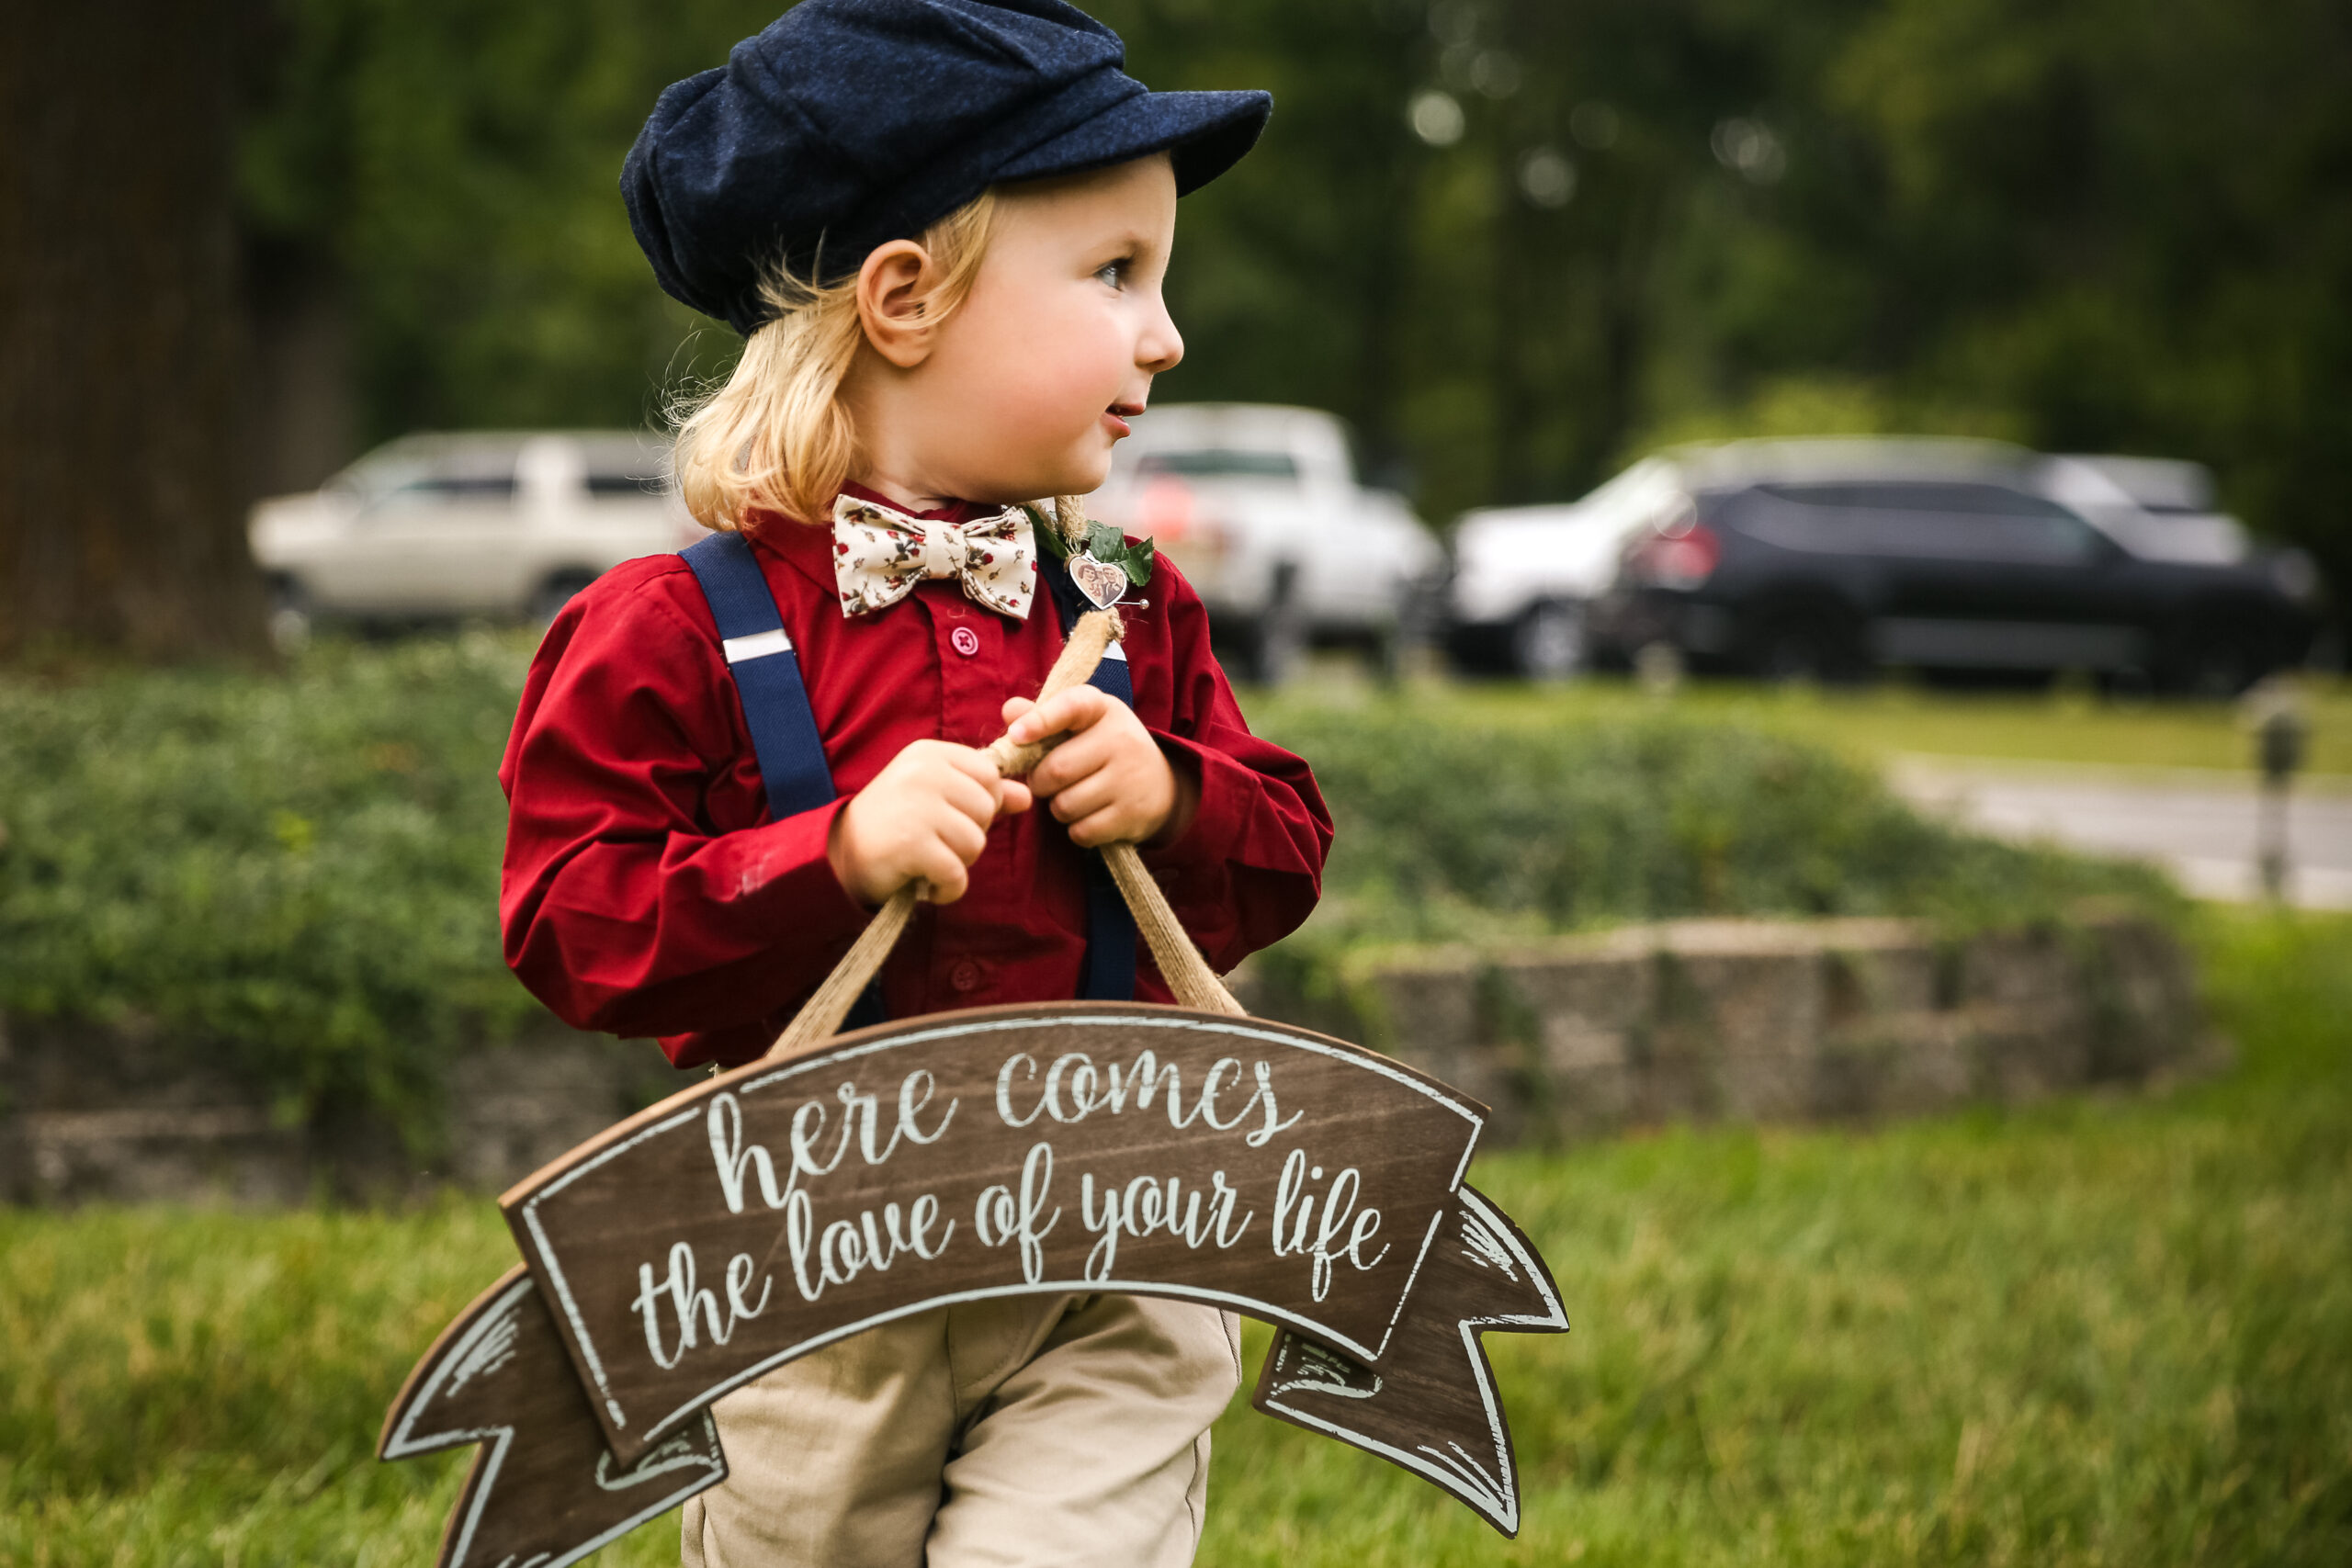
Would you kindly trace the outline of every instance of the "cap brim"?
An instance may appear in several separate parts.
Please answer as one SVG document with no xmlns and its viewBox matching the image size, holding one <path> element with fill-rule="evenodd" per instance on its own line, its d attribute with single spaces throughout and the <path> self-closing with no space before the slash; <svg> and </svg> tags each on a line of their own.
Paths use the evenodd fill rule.
<svg viewBox="0 0 2352 1568">
<path fill-rule="evenodd" d="M 1021 155 L 997 172 L 999 181 L 1037 178 L 1104 167 L 1162 152 L 1171 152 L 1179 197 L 1196 190 L 1229 169 L 1253 147 L 1272 112 L 1272 95 L 1262 91 L 1145 92 L 1127 98 Z"/>
</svg>

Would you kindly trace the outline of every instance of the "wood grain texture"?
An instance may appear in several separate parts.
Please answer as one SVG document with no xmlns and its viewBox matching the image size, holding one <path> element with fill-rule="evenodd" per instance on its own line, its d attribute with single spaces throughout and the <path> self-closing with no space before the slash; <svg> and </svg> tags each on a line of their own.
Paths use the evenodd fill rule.
<svg viewBox="0 0 2352 1568">
<path fill-rule="evenodd" d="M 1376 1359 L 1476 1144 L 1485 1108 L 1373 1052 L 1274 1024 L 1146 1005 L 1058 1004 L 978 1010 L 862 1032 L 800 1061 L 736 1069 L 623 1123 L 501 1199 L 616 1455 L 631 1461 L 719 1392 L 809 1349 L 922 1305 L 1016 1293 L 1112 1289 L 1208 1301 L 1266 1317 L 1366 1360 Z"/>
<path fill-rule="evenodd" d="M 726 1467 L 714 1426 L 706 1413 L 627 1467 L 614 1461 L 566 1359 L 548 1312 L 526 1269 L 518 1264 L 454 1319 L 415 1367 L 389 1412 L 377 1453 L 388 1461 L 470 1443 L 481 1444 L 451 1513 L 435 1562 L 439 1568 L 531 1563 L 539 1568 L 561 1568 L 725 1478 Z"/>
<path fill-rule="evenodd" d="M 1251 1404 L 1263 1413 L 1333 1437 L 1397 1463 L 1453 1494 L 1507 1537 L 1518 1534 L 1521 1497 L 1507 1417 L 1477 1336 L 1486 1329 L 1542 1333 L 1566 1332 L 1569 1325 L 1548 1269 L 1518 1227 L 1473 1189 L 1464 1186 L 1440 1231 L 1377 1371 L 1294 1329 L 1278 1334 L 1262 1367 Z"/>
<path fill-rule="evenodd" d="M 1207 1302 L 1273 1323 L 1279 1330 L 1254 1398 L 1260 1410 L 1364 1448 L 1425 1477 L 1511 1535 L 1520 1523 L 1516 1467 L 1500 1402 L 1477 1337 L 1483 1331 L 1559 1332 L 1568 1326 L 1545 1266 L 1513 1224 L 1463 1182 L 1487 1110 L 1426 1076 L 1365 1049 L 1264 1020 L 1150 1005 L 1074 1002 L 965 1010 L 860 1031 L 805 1057 L 750 1064 L 669 1099 L 588 1142 L 501 1197 L 525 1259 L 445 1331 L 395 1401 L 380 1451 L 388 1459 L 471 1441 L 484 1444 L 453 1515 L 442 1562 L 566 1562 L 718 1481 L 725 1468 L 707 1411 L 712 1400 L 793 1358 L 896 1317 L 958 1302 L 1017 1294 L 1113 1291 Z"/>
</svg>

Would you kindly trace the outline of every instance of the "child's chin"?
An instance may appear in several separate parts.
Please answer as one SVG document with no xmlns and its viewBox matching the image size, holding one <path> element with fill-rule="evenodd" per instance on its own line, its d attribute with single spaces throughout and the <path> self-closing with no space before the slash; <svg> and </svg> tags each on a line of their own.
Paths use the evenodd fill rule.
<svg viewBox="0 0 2352 1568">
<path fill-rule="evenodd" d="M 1088 494 L 1100 487 L 1108 476 L 1113 462 L 1109 441 L 1101 434 L 1091 434 L 1057 451 L 1025 453 L 1023 461 L 1005 462 L 986 476 L 989 496 L 976 495 L 967 498 L 978 502 L 998 494 L 1027 500 L 1046 496 Z"/>
<path fill-rule="evenodd" d="M 1059 494 L 1087 494 L 1099 488 L 1107 478 L 1112 465 L 1112 453 L 1106 442 L 1101 450 L 1085 452 L 1065 466 L 1067 485 L 1054 493 Z"/>
</svg>

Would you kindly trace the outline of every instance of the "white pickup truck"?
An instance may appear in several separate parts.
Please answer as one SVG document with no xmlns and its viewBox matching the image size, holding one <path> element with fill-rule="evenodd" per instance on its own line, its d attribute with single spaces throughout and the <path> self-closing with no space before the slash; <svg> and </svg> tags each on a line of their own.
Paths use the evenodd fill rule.
<svg viewBox="0 0 2352 1568">
<path fill-rule="evenodd" d="M 249 530 L 250 547 L 277 594 L 274 627 L 283 638 L 300 635 L 313 615 L 371 621 L 477 616 L 548 620 L 564 602 L 601 573 L 628 558 L 676 549 L 696 534 L 663 479 L 669 442 L 652 432 L 422 434 L 401 438 L 362 457 L 315 492 L 266 500 L 254 509 Z"/>
<path fill-rule="evenodd" d="M 1326 412 L 1282 406 L 1204 403 L 1151 406 L 1116 449 L 1112 474 L 1088 503 L 1090 513 L 1136 536 L 1149 536 L 1201 592 L 1225 660 L 1240 679 L 1275 684 L 1289 676 L 1308 643 L 1352 643 L 1391 660 L 1442 570 L 1443 551 L 1402 497 L 1359 483 L 1344 423 Z"/>
</svg>

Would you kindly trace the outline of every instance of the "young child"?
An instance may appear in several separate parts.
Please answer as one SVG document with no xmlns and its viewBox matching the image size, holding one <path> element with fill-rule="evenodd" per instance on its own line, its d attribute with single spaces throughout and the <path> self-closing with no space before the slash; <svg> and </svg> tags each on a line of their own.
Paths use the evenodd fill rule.
<svg viewBox="0 0 2352 1568">
<path fill-rule="evenodd" d="M 501 907 L 508 960 L 532 991 L 575 1026 L 657 1037 L 678 1066 L 754 1060 L 891 892 L 918 878 L 931 890 L 865 1010 L 896 1020 L 951 1008 L 1089 997 L 1168 1001 L 1090 847 L 1135 840 L 1204 955 L 1221 971 L 1296 927 L 1315 902 L 1330 820 L 1304 762 L 1251 736 L 1212 656 L 1201 602 L 1165 561 L 1125 612 L 1125 643 L 1095 682 L 1030 708 L 1080 602 L 1023 504 L 1090 492 L 1182 344 L 1160 298 L 1178 200 L 1246 152 L 1272 107 L 1262 93 L 1151 94 L 1123 73 L 1116 35 L 1057 0 L 808 0 L 711 70 L 664 92 L 622 176 L 634 228 L 666 290 L 747 334 L 738 369 L 681 429 L 675 463 L 685 503 L 715 534 L 684 554 L 628 563 L 572 601 L 535 659 L 501 774 L 512 805 Z M 730 1480 L 685 1506 L 684 1561 L 718 1565 L 1184 1564 L 1198 1545 L 1210 1427 L 1240 1376 L 1233 1320 L 1204 1305 L 1108 1295 L 986 1301 L 902 1319 L 796 1361 L 716 1405 Z M 1069 733 L 1026 782 L 999 781 L 976 752 L 1011 724 L 1017 741 Z"/>
</svg>

